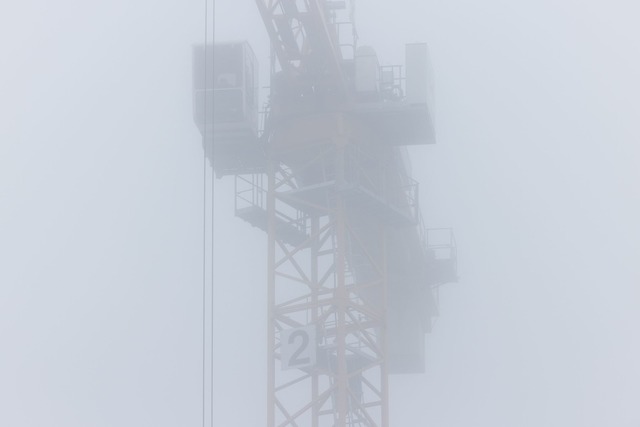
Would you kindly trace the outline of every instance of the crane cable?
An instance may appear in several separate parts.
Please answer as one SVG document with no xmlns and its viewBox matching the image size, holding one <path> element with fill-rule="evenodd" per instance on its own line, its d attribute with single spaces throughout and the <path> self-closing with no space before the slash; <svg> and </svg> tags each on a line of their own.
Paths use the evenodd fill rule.
<svg viewBox="0 0 640 427">
<path fill-rule="evenodd" d="M 206 298 L 207 292 L 207 283 L 206 279 L 207 267 L 207 236 L 206 232 L 207 226 L 207 159 L 209 152 L 209 145 L 211 146 L 211 156 L 213 160 L 213 137 L 211 145 L 208 141 L 207 133 L 209 118 L 207 109 L 208 103 L 208 77 L 209 72 L 208 65 L 209 17 L 209 0 L 205 0 L 204 9 L 204 43 L 203 47 L 204 55 L 204 103 L 203 152 L 203 258 L 202 263 L 203 267 L 202 276 L 202 426 L 206 427 L 206 399 L 207 391 L 206 387 L 207 379 L 206 373 L 207 339 L 207 302 Z M 214 344 L 214 268 L 214 176 L 212 159 L 211 182 L 211 266 L 210 289 L 210 365 L 209 391 L 210 397 L 210 425 L 213 427 L 214 420 L 214 360 L 213 356 Z M 212 46 L 215 42 L 215 0 L 212 0 L 211 18 Z M 212 105 L 211 116 L 213 116 L 213 103 Z M 212 64 L 215 57 L 212 56 Z"/>
</svg>

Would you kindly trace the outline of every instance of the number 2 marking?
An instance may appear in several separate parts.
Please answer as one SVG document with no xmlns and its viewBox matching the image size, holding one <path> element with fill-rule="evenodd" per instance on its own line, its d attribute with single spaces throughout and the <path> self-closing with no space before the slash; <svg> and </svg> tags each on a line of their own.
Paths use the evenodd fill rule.
<svg viewBox="0 0 640 427">
<path fill-rule="evenodd" d="M 296 330 L 289 335 L 288 343 L 293 345 L 295 341 L 299 341 L 300 343 L 296 351 L 292 355 L 289 362 L 289 365 L 292 366 L 304 365 L 310 363 L 310 357 L 305 357 L 301 358 L 300 356 L 306 349 L 309 343 L 309 335 L 305 331 L 301 330 Z M 300 340 L 297 339 L 299 336 Z"/>
</svg>

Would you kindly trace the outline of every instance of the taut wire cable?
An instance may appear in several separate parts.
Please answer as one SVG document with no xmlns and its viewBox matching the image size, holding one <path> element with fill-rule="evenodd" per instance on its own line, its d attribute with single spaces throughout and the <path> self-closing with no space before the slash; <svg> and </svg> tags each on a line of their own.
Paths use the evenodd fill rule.
<svg viewBox="0 0 640 427">
<path fill-rule="evenodd" d="M 203 138 L 203 221 L 203 245 L 202 252 L 203 256 L 202 263 L 202 355 L 202 427 L 205 427 L 206 413 L 206 407 L 205 403 L 206 395 L 206 313 L 206 255 L 207 195 L 207 156 L 208 152 L 207 129 L 208 125 L 207 106 L 207 76 L 208 72 L 207 65 L 208 15 L 208 0 L 205 0 L 205 9 L 204 13 L 205 17 L 204 26 L 204 43 L 203 47 L 204 55 L 204 98 L 203 115 L 204 119 Z"/>
<path fill-rule="evenodd" d="M 211 309 L 210 326 L 210 389 L 211 427 L 214 425 L 214 274 L 215 258 L 214 241 L 215 229 L 214 225 L 215 211 L 215 188 L 214 184 L 215 180 L 215 174 L 213 168 L 213 159 L 215 159 L 215 135 L 212 135 L 212 145 L 211 149 L 212 159 L 211 182 L 211 274 L 211 282 L 210 305 Z M 211 71 L 213 79 L 212 83 L 215 87 L 215 76 L 214 72 L 215 66 L 215 33 L 216 1 L 212 0 L 212 9 L 211 13 L 212 25 L 212 62 L 213 66 Z M 215 107 L 214 92 L 212 87 L 212 97 L 211 114 L 212 120 L 215 113 Z"/>
<path fill-rule="evenodd" d="M 204 106 L 203 110 L 204 116 L 203 143 L 204 150 L 203 163 L 203 254 L 202 313 L 202 426 L 205 427 L 207 415 L 206 409 L 207 379 L 206 373 L 207 339 L 207 302 L 206 298 L 207 292 L 207 284 L 206 280 L 207 270 L 207 235 L 206 231 L 207 223 L 207 159 L 211 153 L 211 261 L 210 294 L 210 346 L 209 350 L 210 360 L 210 376 L 209 380 L 210 386 L 209 392 L 210 396 L 210 425 L 213 427 L 214 423 L 214 311 L 214 210 L 215 203 L 214 198 L 214 183 L 215 177 L 213 169 L 214 147 L 214 136 L 211 135 L 211 145 L 207 134 L 208 124 L 213 121 L 214 106 L 212 101 L 210 112 L 208 111 L 209 97 L 209 73 L 214 71 L 208 69 L 209 53 L 208 45 L 209 37 L 209 0 L 205 0 L 204 9 L 204 95 Z M 212 36 L 211 46 L 212 64 L 215 60 L 213 45 L 215 41 L 215 0 L 212 1 L 211 17 L 211 30 Z M 213 88 L 211 98 L 213 100 Z"/>
</svg>

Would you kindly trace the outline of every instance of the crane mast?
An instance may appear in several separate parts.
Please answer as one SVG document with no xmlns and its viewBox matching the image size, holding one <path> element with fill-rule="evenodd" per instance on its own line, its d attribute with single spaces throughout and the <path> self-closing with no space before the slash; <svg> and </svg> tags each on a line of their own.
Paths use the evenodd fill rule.
<svg viewBox="0 0 640 427">
<path fill-rule="evenodd" d="M 406 72 L 399 66 L 380 66 L 373 48 L 357 46 L 352 1 L 302 0 L 255 0 L 271 41 L 272 51 L 270 98 L 261 126 L 258 119 L 256 59 L 247 43 L 224 43 L 214 46 L 197 46 L 194 51 L 194 115 L 216 175 L 236 178 L 236 216 L 268 233 L 268 330 L 267 427 L 288 426 L 389 427 L 389 374 L 424 372 L 424 336 L 437 312 L 434 290 L 436 286 L 456 279 L 456 249 L 451 229 L 425 229 L 420 210 L 418 184 L 411 176 L 406 145 L 435 143 L 430 113 L 426 44 L 407 45 Z M 213 72 L 213 87 L 208 87 L 203 71 L 206 57 Z"/>
</svg>

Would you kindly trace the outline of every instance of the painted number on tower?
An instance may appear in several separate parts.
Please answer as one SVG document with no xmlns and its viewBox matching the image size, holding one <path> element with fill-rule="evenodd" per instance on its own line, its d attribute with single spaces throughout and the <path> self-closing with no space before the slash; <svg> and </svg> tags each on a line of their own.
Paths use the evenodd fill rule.
<svg viewBox="0 0 640 427">
<path fill-rule="evenodd" d="M 289 369 L 310 367 L 316 365 L 316 334 L 314 325 L 309 325 L 304 327 L 286 330 L 281 331 L 281 366 L 283 370 Z"/>
</svg>

